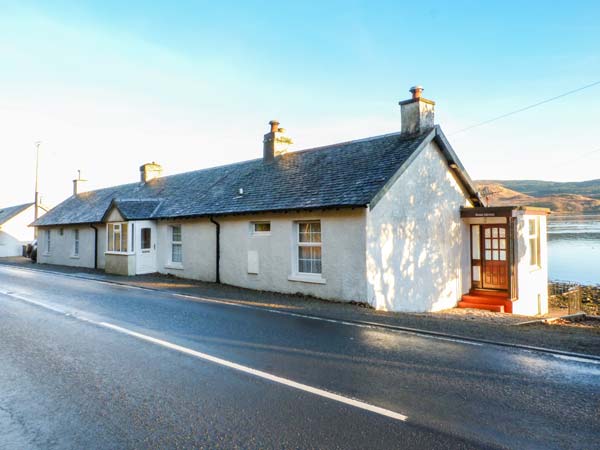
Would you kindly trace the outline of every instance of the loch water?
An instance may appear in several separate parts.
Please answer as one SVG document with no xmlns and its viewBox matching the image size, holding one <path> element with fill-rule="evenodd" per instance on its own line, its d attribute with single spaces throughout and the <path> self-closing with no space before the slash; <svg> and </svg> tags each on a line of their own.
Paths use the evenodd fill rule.
<svg viewBox="0 0 600 450">
<path fill-rule="evenodd" d="M 575 216 L 557 215 L 551 215 L 548 222 L 548 251 L 549 279 L 555 281 L 571 281 L 586 284 L 600 284 L 600 215 L 579 215 Z"/>
</svg>

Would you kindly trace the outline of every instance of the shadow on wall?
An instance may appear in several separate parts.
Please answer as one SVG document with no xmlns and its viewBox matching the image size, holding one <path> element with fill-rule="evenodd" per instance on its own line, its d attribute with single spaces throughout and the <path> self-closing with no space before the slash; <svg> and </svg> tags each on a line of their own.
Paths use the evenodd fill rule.
<svg viewBox="0 0 600 450">
<path fill-rule="evenodd" d="M 392 191 L 389 200 L 394 206 L 377 225 L 369 228 L 369 248 L 367 264 L 370 282 L 374 290 L 374 306 L 378 309 L 400 311 L 432 311 L 454 307 L 463 293 L 463 263 L 469 258 L 469 246 L 468 227 L 460 220 L 460 207 L 466 204 L 465 197 L 452 174 L 444 167 L 445 176 L 439 173 L 440 168 L 430 159 L 434 156 L 429 154 L 425 164 L 420 164 L 400 190 Z"/>
</svg>

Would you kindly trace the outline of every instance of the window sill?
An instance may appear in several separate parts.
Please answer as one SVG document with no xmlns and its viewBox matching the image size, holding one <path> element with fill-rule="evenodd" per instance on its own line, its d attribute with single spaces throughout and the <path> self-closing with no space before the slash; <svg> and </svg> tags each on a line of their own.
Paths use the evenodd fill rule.
<svg viewBox="0 0 600 450">
<path fill-rule="evenodd" d="M 109 255 L 126 256 L 131 256 L 135 254 L 136 253 L 130 252 L 121 252 L 107 251 L 106 250 L 105 255 Z"/>
<path fill-rule="evenodd" d="M 184 268 L 182 263 L 176 263 L 170 262 L 172 263 L 165 264 L 164 268 L 169 269 L 180 270 L 184 270 Z"/>
<path fill-rule="evenodd" d="M 302 274 L 299 273 L 288 276 L 288 280 L 290 281 L 310 283 L 317 284 L 326 284 L 326 280 L 320 275 L 306 274 Z"/>
<path fill-rule="evenodd" d="M 41 255 L 41 256 L 46 257 L 52 256 L 51 255 L 51 253 L 44 253 L 42 254 Z"/>
<path fill-rule="evenodd" d="M 73 259 L 80 259 L 80 256 L 76 255 L 72 255 L 68 258 Z"/>
<path fill-rule="evenodd" d="M 271 232 L 251 232 L 250 235 L 252 237 L 266 237 L 271 236 Z"/>
</svg>

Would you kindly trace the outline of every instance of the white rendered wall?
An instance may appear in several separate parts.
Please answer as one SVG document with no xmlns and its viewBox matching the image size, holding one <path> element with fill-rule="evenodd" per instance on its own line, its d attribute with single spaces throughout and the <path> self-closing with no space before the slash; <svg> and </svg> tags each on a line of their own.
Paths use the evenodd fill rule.
<svg viewBox="0 0 600 450">
<path fill-rule="evenodd" d="M 419 312 L 434 311 L 455 307 L 461 296 L 470 289 L 470 254 L 469 227 L 460 218 L 460 206 L 472 206 L 436 144 L 432 142 L 418 156 L 367 215 L 367 271 L 369 303 L 379 310 Z"/>
<path fill-rule="evenodd" d="M 38 241 L 38 251 L 37 262 L 41 264 L 52 264 L 79 267 L 94 268 L 94 230 L 88 225 L 82 225 L 78 226 L 50 227 L 39 228 Z M 79 229 L 79 255 L 74 255 L 74 230 Z M 50 253 L 47 250 L 46 230 L 51 230 L 51 244 Z M 103 239 L 99 231 L 99 242 Z M 99 247 L 98 251 L 100 255 L 101 250 Z M 62 236 L 60 231 L 62 228 Z"/>
<path fill-rule="evenodd" d="M 14 256 L 18 256 L 22 255 L 22 246 L 30 242 L 34 239 L 34 228 L 27 226 L 34 221 L 34 208 L 33 205 L 16 215 L 6 222 L 0 225 L 0 257 Z"/>
<path fill-rule="evenodd" d="M 523 215 L 521 214 L 517 216 L 517 237 L 518 252 L 517 256 L 518 286 L 518 300 L 513 303 L 513 313 L 518 314 L 529 315 L 546 314 L 548 311 L 548 257 L 547 234 L 547 223 L 545 215 Z M 540 229 L 540 266 L 530 266 L 531 251 L 527 235 L 528 219 L 539 217 Z"/>
</svg>

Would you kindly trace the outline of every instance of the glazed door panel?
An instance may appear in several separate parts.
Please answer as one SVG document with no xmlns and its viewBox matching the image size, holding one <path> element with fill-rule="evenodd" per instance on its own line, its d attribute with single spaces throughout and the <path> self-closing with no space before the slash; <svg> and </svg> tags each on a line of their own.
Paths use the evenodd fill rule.
<svg viewBox="0 0 600 450">
<path fill-rule="evenodd" d="M 483 288 L 494 289 L 508 289 L 508 238 L 506 225 L 483 225 L 482 251 L 483 273 L 482 280 Z"/>
</svg>

